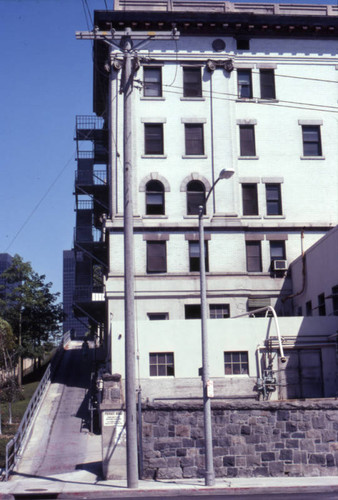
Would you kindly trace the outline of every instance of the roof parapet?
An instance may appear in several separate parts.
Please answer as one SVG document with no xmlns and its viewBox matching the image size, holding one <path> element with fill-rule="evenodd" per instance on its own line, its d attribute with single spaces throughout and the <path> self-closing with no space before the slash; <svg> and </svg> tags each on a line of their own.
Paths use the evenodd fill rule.
<svg viewBox="0 0 338 500">
<path fill-rule="evenodd" d="M 193 0 L 115 0 L 114 7 L 115 11 L 179 12 L 197 12 L 220 13 L 248 13 L 264 15 L 293 15 L 334 16 L 338 16 L 338 5 L 308 4 L 279 4 L 235 2 L 225 1 L 205 0 L 204 2 Z"/>
</svg>

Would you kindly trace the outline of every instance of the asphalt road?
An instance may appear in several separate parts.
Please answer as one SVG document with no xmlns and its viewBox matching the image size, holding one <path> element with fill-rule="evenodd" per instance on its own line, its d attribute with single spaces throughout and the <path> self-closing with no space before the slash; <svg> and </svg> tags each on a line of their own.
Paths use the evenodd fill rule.
<svg viewBox="0 0 338 500">
<path fill-rule="evenodd" d="M 99 435 L 90 434 L 89 430 L 88 391 L 90 380 L 92 350 L 89 351 L 89 356 L 84 358 L 80 343 L 72 343 L 72 348 L 64 353 L 61 363 L 53 380 L 34 425 L 33 431 L 16 472 L 34 476 L 47 476 L 76 470 L 81 468 L 100 473 L 101 449 L 101 441 Z"/>
</svg>

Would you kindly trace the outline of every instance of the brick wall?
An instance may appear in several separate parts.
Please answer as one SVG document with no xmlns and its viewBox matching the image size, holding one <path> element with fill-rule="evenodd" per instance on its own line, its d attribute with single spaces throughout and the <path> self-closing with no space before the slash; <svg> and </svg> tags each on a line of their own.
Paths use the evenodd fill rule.
<svg viewBox="0 0 338 500">
<path fill-rule="evenodd" d="M 216 477 L 319 476 L 338 475 L 338 401 L 333 399 L 308 402 L 285 402 L 217 403 L 213 405 L 212 412 L 214 465 Z M 204 464 L 203 409 L 201 404 L 180 404 L 149 404 L 143 407 L 143 478 L 165 479 L 203 477 Z"/>
</svg>

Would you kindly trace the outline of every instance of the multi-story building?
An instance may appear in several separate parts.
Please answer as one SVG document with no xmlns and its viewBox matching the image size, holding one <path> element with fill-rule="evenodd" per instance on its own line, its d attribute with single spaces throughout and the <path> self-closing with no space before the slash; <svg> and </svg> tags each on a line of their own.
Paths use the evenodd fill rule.
<svg viewBox="0 0 338 500">
<path fill-rule="evenodd" d="M 184 320 L 200 318 L 198 207 L 204 203 L 222 168 L 234 172 L 232 176 L 217 183 L 206 205 L 204 217 L 208 313 L 210 319 L 230 318 L 263 306 L 273 306 L 280 316 L 293 315 L 292 300 L 293 289 L 288 265 L 338 223 L 337 77 L 338 73 L 336 6 L 318 5 L 233 4 L 229 2 L 157 0 L 115 0 L 115 11 L 96 11 L 94 19 L 94 111 L 108 131 L 107 142 L 109 157 L 104 157 L 108 167 L 109 199 L 97 218 L 92 210 L 88 216 L 97 229 L 102 222 L 102 234 L 109 247 L 108 264 L 105 281 L 107 332 L 115 343 L 114 322 L 124 320 L 123 155 L 123 54 L 114 40 L 114 32 L 128 29 L 134 48 L 134 63 L 132 103 L 133 178 L 135 306 L 137 321 L 158 320 Z M 76 188 L 77 196 L 95 196 L 94 192 L 81 185 Z M 87 236 L 83 244 L 76 238 L 79 251 L 85 257 L 89 254 Z M 161 39 L 160 33 L 175 30 L 179 39 Z M 138 47 L 137 32 L 150 34 L 147 42 Z M 157 329 L 171 330 L 168 324 L 157 323 Z M 95 40 L 95 32 L 107 33 L 102 37 Z M 81 212 L 78 199 L 78 231 Z"/>
</svg>

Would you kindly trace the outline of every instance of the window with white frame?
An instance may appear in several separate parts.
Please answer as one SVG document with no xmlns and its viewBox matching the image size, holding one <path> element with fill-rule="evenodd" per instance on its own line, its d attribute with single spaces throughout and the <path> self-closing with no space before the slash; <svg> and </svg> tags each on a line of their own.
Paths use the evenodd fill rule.
<svg viewBox="0 0 338 500">
<path fill-rule="evenodd" d="M 147 273 L 165 273 L 167 270 L 166 247 L 166 241 L 147 241 Z"/>
<path fill-rule="evenodd" d="M 224 352 L 224 367 L 225 375 L 249 375 L 248 351 L 232 351 L 230 352 Z"/>
<path fill-rule="evenodd" d="M 153 155 L 157 154 L 162 156 L 164 152 L 163 133 L 163 123 L 144 123 L 145 141 L 145 155 Z"/>
<path fill-rule="evenodd" d="M 256 156 L 255 135 L 254 125 L 249 124 L 247 125 L 239 125 L 240 143 L 240 157 L 247 157 Z"/>
<path fill-rule="evenodd" d="M 252 86 L 252 82 L 251 69 L 237 69 L 238 85 L 238 97 L 241 98 L 251 98 L 253 97 Z"/>
<path fill-rule="evenodd" d="M 303 154 L 305 157 L 308 156 L 316 157 L 317 156 L 322 156 L 322 150 L 320 129 L 320 125 L 302 125 L 303 149 Z"/>
<path fill-rule="evenodd" d="M 266 183 L 266 205 L 267 215 L 271 216 L 276 215 L 282 215 L 282 206 L 281 189 L 281 185 L 278 183 Z"/>
<path fill-rule="evenodd" d="M 220 319 L 229 318 L 230 316 L 230 305 L 228 304 L 210 304 L 209 307 L 210 319 Z"/>
<path fill-rule="evenodd" d="M 143 66 L 143 93 L 144 97 L 162 97 L 162 67 L 151 67 Z"/>
<path fill-rule="evenodd" d="M 184 97 L 202 97 L 202 88 L 201 67 L 183 67 L 183 93 Z"/>
<path fill-rule="evenodd" d="M 199 124 L 185 123 L 185 155 L 204 155 L 204 143 L 203 124 Z"/>
<path fill-rule="evenodd" d="M 257 183 L 242 183 L 242 195 L 243 211 L 243 215 L 247 216 L 251 216 L 258 215 L 258 204 L 257 187 Z"/>
<path fill-rule="evenodd" d="M 247 240 L 246 243 L 246 252 L 247 272 L 261 272 L 262 270 L 261 246 L 261 241 L 253 240 Z"/>
<path fill-rule="evenodd" d="M 174 367 L 174 352 L 161 352 L 159 353 L 149 353 L 149 358 L 150 376 L 174 376 L 175 372 Z"/>
<path fill-rule="evenodd" d="M 261 98 L 264 99 L 275 99 L 276 96 L 275 91 L 275 86 L 274 69 L 260 69 L 260 84 Z"/>
<path fill-rule="evenodd" d="M 160 181 L 156 180 L 150 180 L 146 185 L 146 215 L 165 215 L 164 192 L 164 186 Z"/>
</svg>

